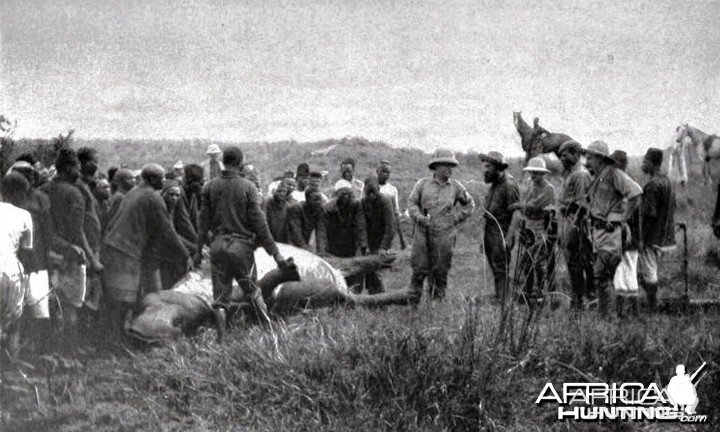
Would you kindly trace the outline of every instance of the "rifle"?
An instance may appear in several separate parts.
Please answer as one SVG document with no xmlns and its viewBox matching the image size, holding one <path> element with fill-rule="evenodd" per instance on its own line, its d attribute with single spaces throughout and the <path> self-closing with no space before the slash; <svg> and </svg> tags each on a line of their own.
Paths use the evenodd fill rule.
<svg viewBox="0 0 720 432">
<path fill-rule="evenodd" d="M 400 220 L 399 215 L 395 214 L 395 216 L 396 230 L 399 238 L 401 250 L 402 250 L 406 249 L 407 245 L 404 236 L 400 223 Z"/>
</svg>

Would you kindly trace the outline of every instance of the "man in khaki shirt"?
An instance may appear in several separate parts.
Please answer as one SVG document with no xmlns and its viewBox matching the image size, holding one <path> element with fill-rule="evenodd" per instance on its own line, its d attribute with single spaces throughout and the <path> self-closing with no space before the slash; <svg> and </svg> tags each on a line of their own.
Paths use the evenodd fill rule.
<svg viewBox="0 0 720 432">
<path fill-rule="evenodd" d="M 411 301 L 418 303 L 421 298 L 425 277 L 430 279 L 430 294 L 433 299 L 444 299 L 447 283 L 447 276 L 451 267 L 452 251 L 455 242 L 456 226 L 469 217 L 474 209 L 474 201 L 463 185 L 457 181 L 450 179 L 453 169 L 458 163 L 452 151 L 439 149 L 435 153 L 429 165 L 433 175 L 418 181 L 413 188 L 409 200 L 409 213 L 415 224 L 411 260 L 413 271 L 411 281 Z"/>
<path fill-rule="evenodd" d="M 622 236 L 623 226 L 629 219 L 637 205 L 637 199 L 642 193 L 641 187 L 625 173 L 615 165 L 615 161 L 610 158 L 608 145 L 602 141 L 595 141 L 589 145 L 585 151 L 589 170 L 594 173 L 595 177 L 587 192 L 588 206 L 588 211 L 592 228 L 592 238 L 595 254 L 593 268 L 593 278 L 598 297 L 598 310 L 602 316 L 607 316 L 610 301 L 609 286 L 622 257 Z"/>
</svg>

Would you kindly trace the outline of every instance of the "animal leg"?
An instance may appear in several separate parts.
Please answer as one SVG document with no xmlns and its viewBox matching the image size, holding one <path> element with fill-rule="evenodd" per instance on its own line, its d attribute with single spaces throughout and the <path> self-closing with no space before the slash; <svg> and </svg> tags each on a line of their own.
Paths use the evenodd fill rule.
<svg viewBox="0 0 720 432">
<path fill-rule="evenodd" d="M 350 294 L 348 297 L 349 303 L 353 305 L 372 308 L 373 307 L 380 307 L 390 305 L 405 305 L 410 304 L 411 294 L 410 289 L 404 288 L 406 289 L 394 290 L 372 295 L 354 294 Z"/>
</svg>

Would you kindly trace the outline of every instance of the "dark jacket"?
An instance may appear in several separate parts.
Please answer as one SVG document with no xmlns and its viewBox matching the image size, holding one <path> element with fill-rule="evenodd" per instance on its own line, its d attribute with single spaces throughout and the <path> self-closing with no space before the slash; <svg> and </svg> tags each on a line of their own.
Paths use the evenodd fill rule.
<svg viewBox="0 0 720 432">
<path fill-rule="evenodd" d="M 183 244 L 190 253 L 195 253 L 197 242 L 197 232 L 190 219 L 187 211 L 181 199 L 172 211 L 169 211 L 171 221 L 176 232 Z"/>
<path fill-rule="evenodd" d="M 158 192 L 154 190 L 148 185 L 139 185 L 127 193 L 124 197 L 116 215 L 109 224 L 104 243 L 109 246 L 137 260 L 148 258 L 164 261 L 175 262 L 179 260 L 187 260 L 189 255 L 172 226 L 164 201 Z"/>
<path fill-rule="evenodd" d="M 326 221 L 322 210 L 315 214 L 310 212 L 306 202 L 298 202 L 290 206 L 288 210 L 289 216 L 290 240 L 293 245 L 315 253 L 319 255 L 325 255 L 327 248 Z M 315 231 L 316 243 L 316 251 L 311 251 L 309 244 L 310 239 L 313 231 Z"/>
<path fill-rule="evenodd" d="M 223 169 L 221 177 L 213 180 L 206 184 L 202 193 L 200 217 L 199 244 L 206 244 L 209 231 L 216 235 L 229 234 L 254 245 L 260 244 L 268 254 L 273 255 L 278 251 L 261 208 L 258 192 L 254 184 L 243 178 L 236 172 Z"/>
<path fill-rule="evenodd" d="M 340 257 L 349 257 L 356 256 L 358 248 L 367 248 L 368 244 L 365 219 L 362 207 L 359 201 L 355 201 L 346 209 L 342 210 L 338 207 L 336 198 L 325 205 L 324 209 L 327 241 L 327 252 L 332 255 Z"/>
<path fill-rule="evenodd" d="M 676 201 L 674 189 L 668 177 L 663 174 L 657 174 L 650 179 L 643 189 L 642 201 L 639 207 L 640 214 L 642 215 L 642 237 L 645 246 L 657 246 L 661 247 L 672 246 L 676 244 L 675 237 L 674 215 L 676 207 Z"/>
<path fill-rule="evenodd" d="M 182 190 L 181 200 L 185 206 L 188 212 L 189 218 L 194 227 L 196 231 L 199 231 L 199 218 L 201 202 L 201 194 L 193 192 L 189 187 L 183 187 Z"/>
<path fill-rule="evenodd" d="M 512 220 L 513 212 L 508 208 L 513 204 L 519 202 L 519 189 L 517 184 L 504 172 L 502 172 L 497 182 L 492 184 L 488 190 L 485 202 L 486 210 L 497 220 L 504 234 L 507 234 L 509 228 Z M 493 219 L 486 215 L 486 230 L 497 230 L 497 224 Z"/>
<path fill-rule="evenodd" d="M 366 226 L 368 247 L 371 253 L 377 253 L 380 249 L 387 250 L 391 248 L 395 230 L 395 218 L 392 201 L 387 197 L 378 193 L 378 199 L 374 201 L 364 198 L 361 201 L 365 219 Z"/>
<path fill-rule="evenodd" d="M 46 194 L 49 200 L 55 236 L 53 240 L 54 248 L 67 258 L 74 257 L 70 249 L 70 245 L 83 248 L 83 244 L 85 213 L 85 199 L 82 193 L 75 184 L 58 177 L 41 186 L 41 191 Z"/>
<path fill-rule="evenodd" d="M 50 201 L 46 194 L 36 189 L 31 189 L 25 202 L 22 207 L 31 214 L 33 225 L 32 259 L 25 266 L 25 271 L 29 273 L 49 269 L 48 257 L 48 253 L 53 244 L 54 232 L 52 214 L 50 206 Z"/>
<path fill-rule="evenodd" d="M 289 211 L 290 206 L 295 202 L 293 201 L 277 202 L 273 197 L 269 197 L 263 201 L 263 208 L 269 228 L 273 237 L 276 242 L 287 243 L 291 242 L 290 238 Z"/>
<path fill-rule="evenodd" d="M 108 226 L 110 222 L 117 213 L 124 196 L 124 193 L 118 190 L 112 194 L 108 201 L 107 223 L 104 227 L 104 231 L 106 231 Z"/>
<path fill-rule="evenodd" d="M 84 232 L 89 246 L 93 253 L 98 253 L 102 242 L 101 236 L 102 232 L 102 228 L 100 219 L 98 215 L 98 204 L 89 184 L 84 182 L 81 178 L 76 182 L 76 185 L 83 195 L 85 200 L 84 215 Z"/>
</svg>

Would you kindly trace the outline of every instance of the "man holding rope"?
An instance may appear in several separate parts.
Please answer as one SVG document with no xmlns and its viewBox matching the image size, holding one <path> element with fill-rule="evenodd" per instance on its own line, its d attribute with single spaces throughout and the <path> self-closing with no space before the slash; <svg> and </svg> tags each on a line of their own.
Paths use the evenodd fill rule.
<svg viewBox="0 0 720 432">
<path fill-rule="evenodd" d="M 411 286 L 411 302 L 418 304 L 422 296 L 424 280 L 429 277 L 430 293 L 431 298 L 442 300 L 445 295 L 448 274 L 451 267 L 452 251 L 455 242 L 456 226 L 469 217 L 475 206 L 473 199 L 462 184 L 455 180 L 450 179 L 453 168 L 459 164 L 451 150 L 437 149 L 428 166 L 433 173 L 431 177 L 423 178 L 416 183 L 409 198 L 409 214 L 415 224 L 411 260 L 412 269 Z"/>
</svg>

